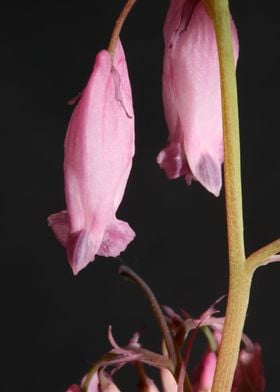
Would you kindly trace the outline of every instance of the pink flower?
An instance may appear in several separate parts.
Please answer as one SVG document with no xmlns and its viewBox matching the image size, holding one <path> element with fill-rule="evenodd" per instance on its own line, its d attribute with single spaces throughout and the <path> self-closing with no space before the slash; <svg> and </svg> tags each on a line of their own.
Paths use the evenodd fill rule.
<svg viewBox="0 0 280 392">
<path fill-rule="evenodd" d="M 265 381 L 262 362 L 261 352 L 261 348 L 259 344 L 250 342 L 250 346 L 245 348 L 240 351 L 239 358 L 235 374 L 232 390 L 232 392 L 263 392 L 265 389 Z"/>
<path fill-rule="evenodd" d="M 164 28 L 165 51 L 163 69 L 163 101 L 166 119 L 169 130 L 169 145 L 159 153 L 157 160 L 159 164 L 165 171 L 168 177 L 173 179 L 183 175 L 189 186 L 193 179 L 198 181 L 209 191 L 218 196 L 222 185 L 221 170 L 221 165 L 223 161 L 223 138 L 219 64 L 215 34 L 212 22 L 206 10 L 202 0 L 171 0 Z M 232 21 L 232 31 L 234 51 L 236 62 L 238 55 L 238 39 L 234 24 Z"/>
<path fill-rule="evenodd" d="M 211 390 L 214 378 L 215 371 L 216 365 L 217 360 L 216 355 L 214 352 L 209 351 L 207 352 L 206 352 L 201 362 L 198 366 L 194 374 L 193 385 L 193 392 L 210 392 Z"/>
<path fill-rule="evenodd" d="M 134 238 L 135 234 L 127 223 L 117 219 L 115 215 L 123 196 L 125 188 L 131 168 L 134 151 L 134 117 L 131 90 L 125 57 L 120 41 L 115 52 L 113 64 L 110 52 L 103 50 L 97 54 L 92 73 L 70 120 L 65 141 L 64 173 L 65 179 L 65 193 L 67 210 L 49 216 L 48 221 L 57 239 L 66 247 L 68 258 L 74 274 L 76 274 L 90 262 L 94 260 L 96 254 L 104 256 L 118 256 Z"/>
<path fill-rule="evenodd" d="M 254 343 L 245 335 L 242 336 L 244 347 L 240 351 L 231 391 L 234 392 L 264 392 L 265 388 L 265 381 L 262 362 L 261 352 L 261 348 L 258 343 Z M 193 376 L 193 392 L 210 392 L 212 387 L 217 359 L 216 353 L 207 350 L 198 366 L 195 370 Z M 215 339 L 217 344 L 220 344 L 221 334 L 219 333 L 214 333 Z"/>
<path fill-rule="evenodd" d="M 87 392 L 120 392 L 119 388 L 114 383 L 109 375 L 101 370 L 100 374 L 98 371 L 94 373 L 87 387 Z M 85 387 L 84 384 L 85 381 L 87 376 L 85 376 L 82 381 L 81 383 L 81 387 L 75 384 L 71 385 L 66 391 L 67 392 L 82 392 L 83 388 Z"/>
</svg>

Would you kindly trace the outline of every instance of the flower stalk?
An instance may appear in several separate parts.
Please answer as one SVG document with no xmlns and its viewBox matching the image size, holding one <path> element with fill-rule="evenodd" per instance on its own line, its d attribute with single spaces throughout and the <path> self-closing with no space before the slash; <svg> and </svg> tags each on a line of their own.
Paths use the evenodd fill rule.
<svg viewBox="0 0 280 392">
<path fill-rule="evenodd" d="M 224 149 L 224 175 L 228 242 L 229 260 L 229 288 L 226 315 L 222 339 L 219 351 L 212 392 L 230 392 L 237 362 L 242 333 L 247 311 L 253 274 L 257 267 L 271 261 L 269 257 L 279 252 L 280 248 L 280 241 L 277 240 L 255 252 L 246 259 L 244 242 L 240 159 L 239 123 L 236 79 L 231 35 L 230 16 L 228 0 L 203 0 L 213 21 L 217 41 L 220 69 L 222 102 Z"/>
<path fill-rule="evenodd" d="M 266 265 L 270 262 L 277 261 L 279 261 L 279 255 L 275 257 L 274 261 L 273 256 L 280 252 L 280 239 L 277 239 L 271 243 L 261 248 L 249 256 L 247 260 L 247 269 L 253 272 L 260 266 Z"/>
<path fill-rule="evenodd" d="M 108 50 L 111 54 L 112 58 L 114 57 L 114 54 L 121 30 L 126 19 L 136 1 L 137 0 L 127 0 L 127 1 L 118 18 L 115 24 L 115 26 L 112 33 L 108 48 Z"/>
<path fill-rule="evenodd" d="M 224 145 L 224 174 L 226 205 L 229 263 L 229 287 L 227 309 L 225 322 L 212 391 L 217 392 L 230 392 L 238 357 L 240 342 L 248 305 L 252 275 L 252 271 L 245 269 L 246 261 L 243 230 L 242 195 L 241 184 L 240 155 L 239 127 L 237 93 L 235 70 L 231 35 L 230 16 L 228 0 L 205 0 L 206 7 L 213 21 L 216 35 L 220 67 L 222 102 Z"/>
</svg>

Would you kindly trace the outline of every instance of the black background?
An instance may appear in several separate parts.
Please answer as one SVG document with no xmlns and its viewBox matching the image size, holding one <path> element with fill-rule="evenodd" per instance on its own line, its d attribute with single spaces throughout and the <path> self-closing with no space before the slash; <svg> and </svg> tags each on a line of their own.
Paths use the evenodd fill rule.
<svg viewBox="0 0 280 392">
<path fill-rule="evenodd" d="M 63 140 L 72 109 L 65 103 L 82 89 L 91 71 L 96 52 L 107 46 L 113 25 L 124 1 L 38 1 L 34 2 L 8 3 L 1 10 L 1 152 L 2 181 L 1 224 L 1 272 L 3 347 L 1 355 L 5 362 L 1 378 L 0 391 L 64 391 L 69 384 L 79 381 L 92 362 L 108 349 L 107 328 L 111 323 L 116 339 L 124 345 L 133 332 L 146 325 L 142 341 L 146 347 L 159 350 L 160 335 L 146 300 L 137 288 L 117 275 L 117 262 L 99 257 L 76 277 L 72 275 L 64 250 L 55 239 L 46 222 L 47 216 L 64 208 L 63 179 Z M 136 155 L 125 197 L 117 215 L 122 219 L 127 220 L 137 233 L 136 238 L 121 258 L 139 273 L 152 287 L 160 302 L 176 309 L 183 307 L 196 316 L 227 290 L 227 256 L 223 191 L 219 198 L 215 198 L 196 183 L 189 189 L 182 180 L 168 181 L 155 162 L 156 155 L 166 142 L 167 130 L 163 116 L 161 100 L 162 25 L 169 1 L 139 0 L 125 25 L 122 34 L 133 89 L 136 120 Z M 279 168 L 279 117 L 280 57 L 279 50 L 280 28 L 277 2 L 249 1 L 235 1 L 230 2 L 240 37 L 240 57 L 238 68 L 245 234 L 247 253 L 279 237 Z M 255 274 L 245 330 L 251 338 L 262 344 L 268 391 L 279 391 L 279 322 L 280 265 L 275 264 L 261 269 Z M 121 376 L 124 382 L 135 373 L 130 369 Z M 135 390 L 132 383 L 123 390 Z"/>
</svg>

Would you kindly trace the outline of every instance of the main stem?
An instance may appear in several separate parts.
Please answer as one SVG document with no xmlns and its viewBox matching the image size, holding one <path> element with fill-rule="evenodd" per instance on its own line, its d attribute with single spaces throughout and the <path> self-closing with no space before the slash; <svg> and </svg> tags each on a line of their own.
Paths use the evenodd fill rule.
<svg viewBox="0 0 280 392">
<path fill-rule="evenodd" d="M 237 91 L 232 41 L 231 24 L 228 0 L 205 0 L 206 6 L 213 20 L 217 41 L 220 67 L 222 102 L 224 138 L 224 176 L 226 203 L 227 231 L 228 237 L 229 263 L 229 284 L 228 299 L 225 322 L 215 375 L 212 392 L 230 392 L 238 358 L 240 342 L 248 305 L 252 274 L 245 268 L 246 260 L 244 245 L 241 182 L 240 159 L 239 125 L 238 112 Z"/>
</svg>

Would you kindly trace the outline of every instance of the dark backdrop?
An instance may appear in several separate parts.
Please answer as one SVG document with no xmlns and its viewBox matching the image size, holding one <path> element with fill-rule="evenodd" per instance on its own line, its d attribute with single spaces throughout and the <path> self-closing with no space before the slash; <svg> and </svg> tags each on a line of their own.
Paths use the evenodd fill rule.
<svg viewBox="0 0 280 392">
<path fill-rule="evenodd" d="M 65 104 L 86 84 L 96 53 L 107 46 L 113 24 L 124 1 L 39 1 L 34 2 L 8 3 L 2 7 L 1 18 L 1 129 L 2 142 L 1 265 L 3 343 L 7 349 L 1 353 L 6 365 L 1 377 L 1 391 L 60 392 L 73 382 L 78 382 L 94 360 L 108 349 L 107 328 L 111 323 L 116 339 L 124 345 L 135 330 L 147 326 L 141 341 L 148 347 L 159 350 L 160 336 L 145 298 L 133 284 L 123 281 L 117 274 L 117 262 L 99 257 L 75 278 L 68 265 L 64 249 L 58 244 L 46 223 L 46 216 L 64 208 L 63 179 L 63 142 L 68 121 L 73 109 Z M 215 198 L 196 183 L 189 189 L 182 180 L 168 181 L 155 162 L 156 155 L 166 142 L 167 131 L 162 112 L 161 96 L 162 26 L 169 1 L 139 0 L 122 32 L 133 89 L 136 118 L 136 155 L 125 198 L 117 214 L 135 229 L 137 237 L 122 256 L 123 260 L 141 274 L 152 287 L 160 302 L 178 309 L 184 307 L 196 316 L 226 291 L 227 272 L 224 197 Z M 279 48 L 280 28 L 277 2 L 249 1 L 235 1 L 231 4 L 240 37 L 240 55 L 238 75 L 241 133 L 245 232 L 247 253 L 279 237 L 279 168 L 279 115 L 280 59 Z M 279 391 L 279 322 L 280 265 L 270 265 L 255 274 L 245 331 L 262 345 L 268 391 Z M 129 379 L 129 371 L 124 371 L 122 379 Z M 131 385 L 125 390 L 134 390 Z"/>
</svg>

